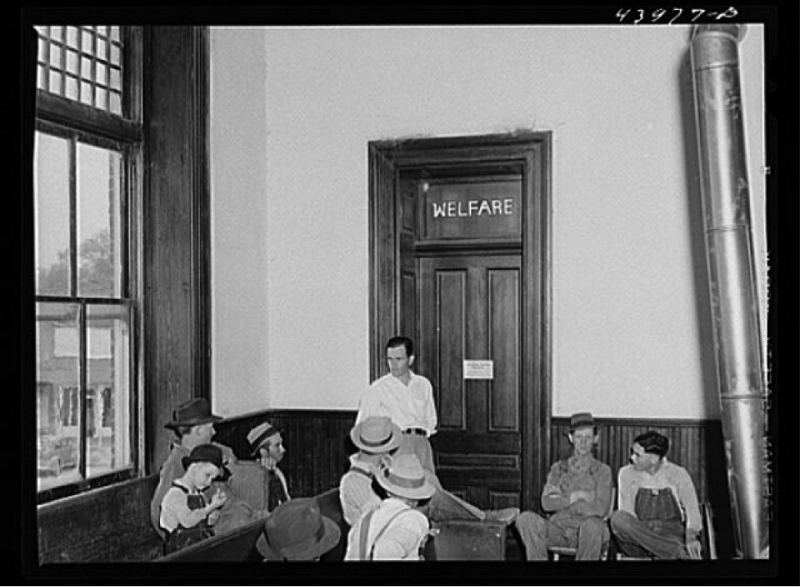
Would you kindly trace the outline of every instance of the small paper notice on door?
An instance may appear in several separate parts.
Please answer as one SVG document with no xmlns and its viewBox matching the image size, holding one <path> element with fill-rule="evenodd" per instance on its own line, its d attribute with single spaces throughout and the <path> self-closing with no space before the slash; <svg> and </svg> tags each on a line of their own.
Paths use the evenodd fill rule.
<svg viewBox="0 0 800 587">
<path fill-rule="evenodd" d="M 463 360 L 463 369 L 464 379 L 493 379 L 493 360 Z"/>
</svg>

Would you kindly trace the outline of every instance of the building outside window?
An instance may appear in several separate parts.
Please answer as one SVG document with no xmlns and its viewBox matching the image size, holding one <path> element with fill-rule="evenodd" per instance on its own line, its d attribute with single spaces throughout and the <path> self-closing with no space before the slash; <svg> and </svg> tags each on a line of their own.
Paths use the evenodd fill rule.
<svg viewBox="0 0 800 587">
<path fill-rule="evenodd" d="M 141 115 L 141 32 L 135 27 L 107 26 L 38 26 L 37 100 L 34 166 L 37 438 L 38 455 L 37 484 L 40 502 L 133 476 L 138 435 L 136 416 L 139 405 L 137 349 L 141 307 L 139 230 L 142 142 Z"/>
</svg>

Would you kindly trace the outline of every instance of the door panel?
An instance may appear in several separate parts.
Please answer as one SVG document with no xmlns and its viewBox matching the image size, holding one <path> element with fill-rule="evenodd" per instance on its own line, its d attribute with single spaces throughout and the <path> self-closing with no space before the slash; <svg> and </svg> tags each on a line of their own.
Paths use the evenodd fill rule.
<svg viewBox="0 0 800 587">
<path fill-rule="evenodd" d="M 477 255 L 424 257 L 420 259 L 420 349 L 418 370 L 432 380 L 439 418 L 439 431 L 432 439 L 437 462 L 437 471 L 444 488 L 465 495 L 478 507 L 490 508 L 518 505 L 521 479 L 520 466 L 521 363 L 520 358 L 520 258 L 519 254 Z M 465 379 L 464 360 L 492 360 L 493 379 Z"/>
</svg>

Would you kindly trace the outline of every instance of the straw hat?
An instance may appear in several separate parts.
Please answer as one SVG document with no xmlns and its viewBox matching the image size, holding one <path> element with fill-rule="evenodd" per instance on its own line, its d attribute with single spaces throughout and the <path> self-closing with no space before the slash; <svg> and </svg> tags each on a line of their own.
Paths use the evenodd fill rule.
<svg viewBox="0 0 800 587">
<path fill-rule="evenodd" d="M 255 456 L 268 439 L 273 436 L 280 433 L 280 431 L 267 421 L 258 425 L 249 431 L 246 437 L 251 449 L 251 456 Z"/>
<path fill-rule="evenodd" d="M 421 500 L 429 498 L 436 492 L 436 488 L 430 481 L 428 475 L 422 467 L 417 456 L 413 454 L 401 454 L 392 459 L 390 463 L 382 463 L 376 475 L 377 481 L 384 489 L 393 494 L 404 498 Z"/>
<path fill-rule="evenodd" d="M 350 433 L 350 437 L 354 445 L 362 451 L 373 454 L 380 454 L 387 453 L 396 448 L 400 445 L 401 432 L 400 428 L 387 417 L 369 417 L 353 427 Z"/>
</svg>

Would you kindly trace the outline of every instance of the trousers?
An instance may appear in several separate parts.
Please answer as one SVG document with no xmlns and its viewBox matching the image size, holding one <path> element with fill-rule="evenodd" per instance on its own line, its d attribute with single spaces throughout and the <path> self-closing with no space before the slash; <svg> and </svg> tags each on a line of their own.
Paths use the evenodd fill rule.
<svg viewBox="0 0 800 587">
<path fill-rule="evenodd" d="M 560 546 L 576 548 L 576 560 L 599 560 L 604 546 L 609 541 L 610 533 L 604 520 L 594 517 L 581 517 L 573 516 L 569 524 L 559 525 L 531 511 L 525 511 L 520 514 L 516 522 L 517 529 L 524 546 L 527 560 L 548 560 L 547 548 L 551 546 Z"/>
<path fill-rule="evenodd" d="M 689 555 L 685 547 L 685 535 L 680 508 L 670 488 L 653 489 L 641 488 L 637 492 L 634 509 L 637 515 L 622 510 L 614 511 L 609 521 L 612 533 L 621 552 L 627 556 L 641 557 L 650 556 L 660 559 L 688 559 Z"/>
</svg>

